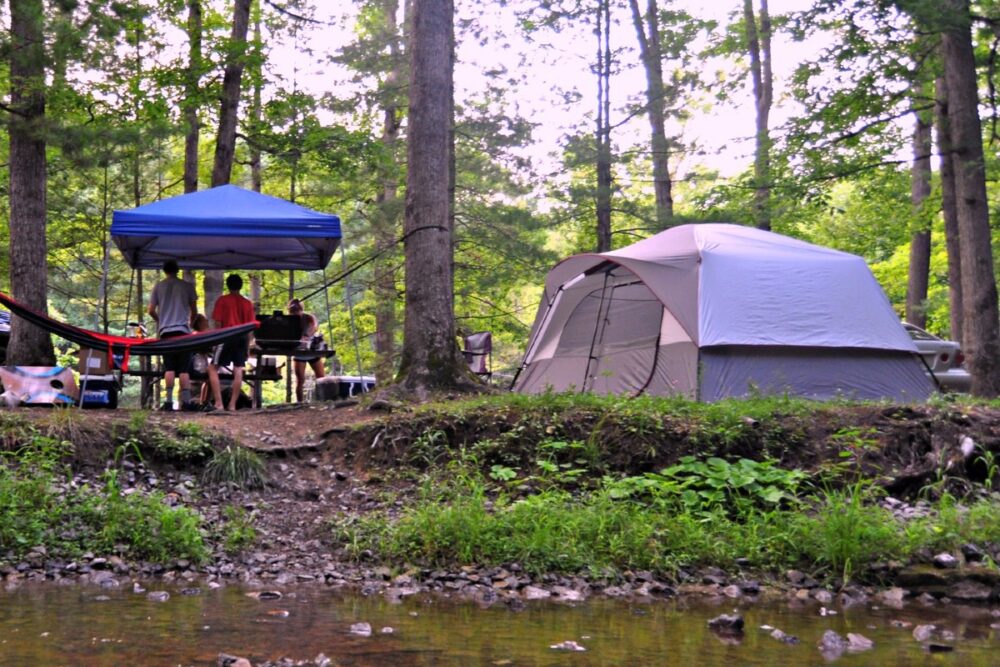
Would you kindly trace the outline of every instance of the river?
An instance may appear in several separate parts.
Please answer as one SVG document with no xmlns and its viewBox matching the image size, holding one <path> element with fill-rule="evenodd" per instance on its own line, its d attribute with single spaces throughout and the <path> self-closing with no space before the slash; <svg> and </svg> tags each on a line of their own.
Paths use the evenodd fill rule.
<svg viewBox="0 0 1000 667">
<path fill-rule="evenodd" d="M 488 608 L 438 597 L 407 598 L 397 603 L 380 596 L 365 597 L 316 586 L 285 589 L 280 599 L 264 600 L 253 597 L 254 591 L 235 586 L 186 592 L 149 583 L 150 591 L 165 590 L 171 595 L 166 601 L 149 600 L 148 593 L 74 585 L 26 585 L 0 592 L 0 665 L 30 666 L 215 665 L 219 652 L 243 656 L 255 663 L 281 658 L 311 659 L 322 653 L 341 666 L 506 665 L 516 666 L 589 665 L 749 665 L 792 666 L 837 664 L 895 666 L 928 665 L 984 666 L 1000 664 L 1000 621 L 989 609 L 912 603 L 900 609 L 870 604 L 841 609 L 832 615 L 822 615 L 819 604 L 787 602 L 744 605 L 740 610 L 747 624 L 742 638 L 718 636 L 707 628 L 708 619 L 735 610 L 734 602 L 676 601 L 623 602 L 598 598 L 573 605 L 532 601 L 516 611 L 501 603 Z M 861 634 L 875 642 L 872 651 L 823 657 L 816 645 L 825 630 Z M 913 626 L 932 623 L 955 635 L 932 641 L 954 651 L 937 653 L 913 638 Z M 799 638 L 797 645 L 778 641 L 762 625 Z M 573 641 L 586 651 L 558 651 L 549 647 L 564 641 Z M 351 625 L 364 622 L 372 627 L 371 637 L 351 634 Z"/>
</svg>

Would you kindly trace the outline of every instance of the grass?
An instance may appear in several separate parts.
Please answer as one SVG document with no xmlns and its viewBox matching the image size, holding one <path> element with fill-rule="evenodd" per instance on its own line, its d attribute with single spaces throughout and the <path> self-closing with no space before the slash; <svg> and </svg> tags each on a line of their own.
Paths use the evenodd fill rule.
<svg viewBox="0 0 1000 667">
<path fill-rule="evenodd" d="M 36 546 L 45 546 L 52 556 L 74 557 L 87 551 L 107 554 L 119 551 L 131 559 L 164 562 L 179 557 L 201 562 L 209 555 L 201 533 L 201 520 L 197 513 L 186 508 L 174 508 L 165 503 L 161 493 L 123 495 L 114 468 L 105 472 L 102 485 L 98 487 L 75 487 L 60 483 L 69 477 L 68 468 L 61 462 L 62 448 L 47 438 L 37 436 L 18 452 L 4 454 L 0 466 L 0 553 L 11 553 L 17 558 Z"/>
<path fill-rule="evenodd" d="M 264 464 L 261 458 L 254 452 L 246 448 L 228 446 L 216 453 L 206 466 L 203 475 L 204 483 L 215 486 L 228 485 L 247 490 L 264 488 L 267 483 L 267 478 Z"/>
<path fill-rule="evenodd" d="M 984 544 L 1000 540 L 1000 503 L 995 497 L 961 509 L 949 497 L 937 502 L 932 517 L 902 525 L 877 504 L 878 493 L 861 482 L 845 489 L 812 491 L 793 502 L 781 501 L 765 492 L 747 497 L 744 490 L 723 484 L 722 497 L 691 495 L 688 489 L 666 485 L 652 491 L 642 484 L 650 478 L 606 479 L 599 487 L 571 492 L 553 487 L 522 495 L 472 469 L 453 466 L 445 475 L 427 477 L 422 493 L 396 518 L 378 514 L 334 524 L 334 536 L 349 553 L 373 552 L 386 562 L 448 568 L 466 565 L 493 566 L 516 562 L 530 572 L 596 573 L 646 569 L 669 576 L 684 568 L 710 565 L 732 570 L 741 557 L 763 573 L 802 568 L 826 579 L 869 581 L 875 576 L 874 564 L 906 559 L 921 549 L 957 549 L 964 541 Z M 798 484 L 798 476 L 790 475 L 788 484 Z M 704 471 L 707 480 L 719 471 Z"/>
</svg>

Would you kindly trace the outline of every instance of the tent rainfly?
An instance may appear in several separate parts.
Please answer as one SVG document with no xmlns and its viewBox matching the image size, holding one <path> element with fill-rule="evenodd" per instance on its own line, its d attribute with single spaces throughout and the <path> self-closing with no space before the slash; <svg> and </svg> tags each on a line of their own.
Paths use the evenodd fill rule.
<svg viewBox="0 0 1000 667">
<path fill-rule="evenodd" d="M 159 269 L 166 259 L 174 258 L 182 269 L 276 269 L 317 270 L 325 267 L 341 240 L 340 219 L 335 215 L 320 213 L 281 199 L 230 185 L 225 185 L 157 201 L 131 210 L 114 212 L 111 230 L 112 238 L 132 268 Z"/>
<path fill-rule="evenodd" d="M 527 394 L 549 390 L 623 394 L 681 395 L 707 402 L 753 394 L 784 394 L 819 399 L 838 397 L 911 401 L 924 400 L 935 390 L 911 340 L 863 258 L 748 227 L 715 223 L 678 226 L 615 252 L 572 256 L 555 266 L 547 277 L 544 294 L 514 389 Z"/>
</svg>

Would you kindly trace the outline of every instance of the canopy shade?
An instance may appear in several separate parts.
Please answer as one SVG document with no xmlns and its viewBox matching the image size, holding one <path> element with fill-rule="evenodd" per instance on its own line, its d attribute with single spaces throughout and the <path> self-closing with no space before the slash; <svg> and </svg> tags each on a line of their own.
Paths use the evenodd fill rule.
<svg viewBox="0 0 1000 667">
<path fill-rule="evenodd" d="M 114 212 L 111 230 L 112 238 L 131 267 L 158 270 L 166 259 L 174 259 L 182 269 L 278 269 L 315 270 L 324 268 L 339 245 L 341 237 L 340 220 L 336 215 L 320 213 L 287 201 L 231 185 L 224 185 L 151 203 L 131 210 Z"/>
</svg>

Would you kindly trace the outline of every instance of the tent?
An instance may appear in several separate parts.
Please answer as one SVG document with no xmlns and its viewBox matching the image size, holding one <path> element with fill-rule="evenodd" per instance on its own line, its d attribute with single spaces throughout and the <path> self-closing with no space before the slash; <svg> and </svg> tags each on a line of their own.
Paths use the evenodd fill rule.
<svg viewBox="0 0 1000 667">
<path fill-rule="evenodd" d="M 715 223 L 677 226 L 618 251 L 572 256 L 551 269 L 523 362 L 513 388 L 524 393 L 571 390 L 621 394 L 681 395 L 706 401 L 752 394 L 785 394 L 822 399 L 840 396 L 861 399 L 924 400 L 935 390 L 914 345 L 863 258 L 748 227 Z"/>
<path fill-rule="evenodd" d="M 325 267 L 341 240 L 340 219 L 335 215 L 320 213 L 287 201 L 230 185 L 224 185 L 154 202 L 131 210 L 114 212 L 111 231 L 113 239 L 132 268 L 159 269 L 167 258 L 174 258 L 182 269 L 276 269 L 317 270 Z"/>
</svg>

